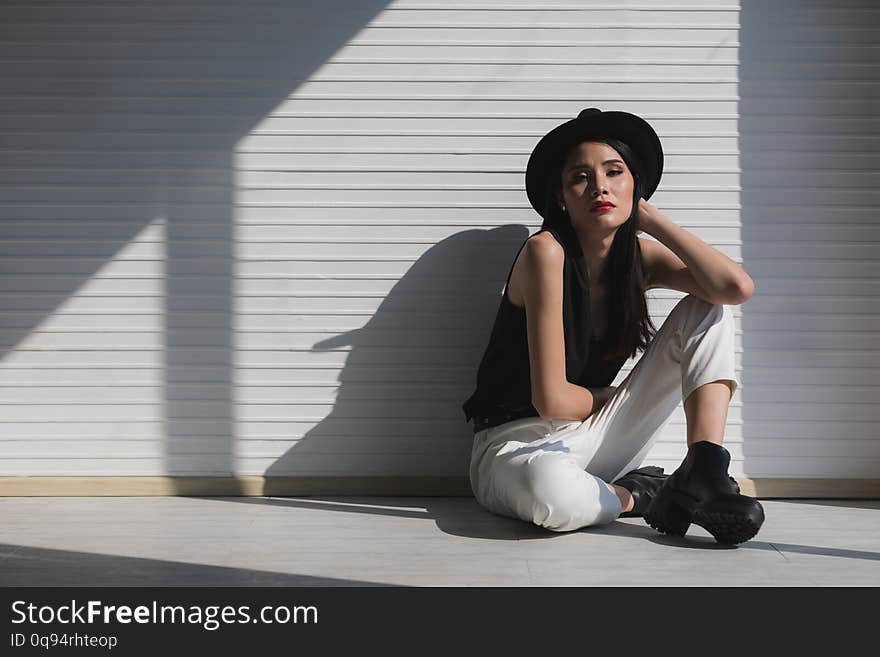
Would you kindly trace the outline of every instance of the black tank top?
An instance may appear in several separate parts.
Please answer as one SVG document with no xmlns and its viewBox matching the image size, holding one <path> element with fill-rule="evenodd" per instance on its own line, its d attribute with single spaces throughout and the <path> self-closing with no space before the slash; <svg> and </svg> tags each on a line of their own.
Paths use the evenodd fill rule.
<svg viewBox="0 0 880 657">
<path fill-rule="evenodd" d="M 507 293 L 514 265 L 511 266 L 487 346 L 478 368 L 476 391 L 461 405 L 467 421 L 474 417 L 499 418 L 491 424 L 496 425 L 514 418 L 540 416 L 531 402 L 531 385 L 525 309 L 513 305 Z M 604 341 L 593 340 L 587 269 L 582 251 L 577 239 L 564 240 L 556 229 L 546 228 L 538 232 L 550 232 L 565 250 L 563 277 L 563 319 L 565 350 L 566 377 L 569 382 L 588 388 L 609 386 L 627 359 L 602 360 L 608 335 L 604 336 Z M 514 259 L 513 264 L 524 246 L 524 242 Z"/>
</svg>

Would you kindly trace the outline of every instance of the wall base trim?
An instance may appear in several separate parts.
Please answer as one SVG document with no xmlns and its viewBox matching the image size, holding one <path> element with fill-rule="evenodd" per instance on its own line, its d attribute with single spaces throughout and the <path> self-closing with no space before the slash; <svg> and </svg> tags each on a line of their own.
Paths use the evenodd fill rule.
<svg viewBox="0 0 880 657">
<path fill-rule="evenodd" d="M 87 477 L 22 476 L 18 477 L 0 477 L 0 497 L 57 496 L 303 496 L 318 495 L 409 496 L 473 496 L 467 477 L 427 477 L 387 476 L 365 477 L 350 476 L 330 477 L 300 477 L 224 476 L 213 477 L 127 476 Z M 736 478 L 744 494 L 761 498 L 860 499 L 880 499 L 880 479 L 782 478 L 742 478 Z"/>
</svg>

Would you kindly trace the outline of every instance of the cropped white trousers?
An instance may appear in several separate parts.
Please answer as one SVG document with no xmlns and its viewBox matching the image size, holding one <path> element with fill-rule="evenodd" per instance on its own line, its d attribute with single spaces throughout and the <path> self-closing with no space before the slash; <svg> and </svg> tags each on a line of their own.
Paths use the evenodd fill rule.
<svg viewBox="0 0 880 657">
<path fill-rule="evenodd" d="M 605 405 L 586 420 L 521 418 L 475 433 L 469 471 L 472 490 L 478 503 L 494 514 L 522 519 L 554 531 L 571 531 L 585 526 L 609 523 L 623 512 L 618 497 L 605 485 L 640 465 L 679 403 L 701 385 L 720 380 L 730 380 L 734 393 L 739 385 L 735 373 L 734 322 L 730 306 L 709 303 L 689 294 L 678 302 L 633 368 Z"/>
</svg>

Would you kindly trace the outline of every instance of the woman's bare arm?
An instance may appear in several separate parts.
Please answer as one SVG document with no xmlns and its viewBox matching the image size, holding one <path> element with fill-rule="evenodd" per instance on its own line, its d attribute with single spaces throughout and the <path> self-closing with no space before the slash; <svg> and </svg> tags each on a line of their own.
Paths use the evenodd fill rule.
<svg viewBox="0 0 880 657">
<path fill-rule="evenodd" d="M 532 397 L 532 403 L 542 418 L 584 420 L 598 410 L 606 402 L 610 392 L 607 388 L 589 389 L 571 383 L 566 379 L 564 333 L 562 313 L 564 250 L 549 233 L 539 233 L 528 240 L 522 252 L 523 261 L 522 284 L 526 315 Z"/>
<path fill-rule="evenodd" d="M 738 305 L 750 298 L 754 290 L 754 282 L 740 265 L 690 232 L 677 225 L 657 208 L 640 198 L 638 219 L 640 228 L 658 240 L 659 245 L 642 240 L 650 278 L 649 287 L 660 287 L 682 291 L 696 296 L 710 303 Z"/>
</svg>

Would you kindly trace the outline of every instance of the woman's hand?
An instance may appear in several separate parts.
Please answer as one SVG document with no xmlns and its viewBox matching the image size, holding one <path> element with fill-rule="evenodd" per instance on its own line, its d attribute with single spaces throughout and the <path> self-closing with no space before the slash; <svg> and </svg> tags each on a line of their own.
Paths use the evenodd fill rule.
<svg viewBox="0 0 880 657">
<path fill-rule="evenodd" d="M 647 202 L 644 198 L 640 198 L 638 203 L 637 222 L 637 236 L 641 231 L 653 236 L 653 229 L 656 223 L 658 217 L 661 213 L 657 207 Z"/>
</svg>

